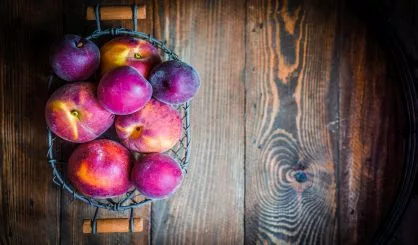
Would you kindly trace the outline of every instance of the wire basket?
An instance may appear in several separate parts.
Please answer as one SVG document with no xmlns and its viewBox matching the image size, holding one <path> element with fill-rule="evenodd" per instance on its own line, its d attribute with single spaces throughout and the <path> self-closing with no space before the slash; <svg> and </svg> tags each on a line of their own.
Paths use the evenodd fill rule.
<svg viewBox="0 0 418 245">
<path fill-rule="evenodd" d="M 66 177 L 65 172 L 66 159 L 57 159 L 58 156 L 62 157 L 68 149 L 74 149 L 76 145 L 65 141 L 56 136 L 48 129 L 47 133 L 48 147 L 47 158 L 53 172 L 53 182 L 58 185 L 61 189 L 65 189 L 72 197 L 72 201 L 77 199 L 97 208 L 93 219 L 94 221 L 97 215 L 98 208 L 103 208 L 116 211 L 121 211 L 131 209 L 131 219 L 133 209 L 142 206 L 155 200 L 156 199 L 145 198 L 135 189 L 129 191 L 125 194 L 119 197 L 103 199 L 98 199 L 87 196 L 80 193 L 71 185 Z M 136 5 L 134 6 L 133 15 L 134 29 L 114 28 L 101 30 L 100 23 L 100 14 L 99 7 L 97 4 L 96 11 L 96 19 L 97 29 L 90 35 L 84 38 L 94 41 L 102 37 L 131 36 L 145 40 L 162 51 L 163 56 L 163 60 L 180 60 L 178 56 L 162 42 L 152 37 L 151 35 L 136 31 L 137 24 L 136 21 Z M 190 147 L 190 119 L 189 115 L 190 101 L 183 104 L 175 106 L 182 118 L 183 134 L 178 143 L 166 153 L 174 158 L 180 165 L 185 174 L 189 165 Z M 48 89 L 59 86 L 58 80 L 55 75 L 50 75 L 48 83 Z M 113 126 L 109 131 L 103 134 L 100 138 L 107 138 L 118 141 L 112 130 Z"/>
</svg>

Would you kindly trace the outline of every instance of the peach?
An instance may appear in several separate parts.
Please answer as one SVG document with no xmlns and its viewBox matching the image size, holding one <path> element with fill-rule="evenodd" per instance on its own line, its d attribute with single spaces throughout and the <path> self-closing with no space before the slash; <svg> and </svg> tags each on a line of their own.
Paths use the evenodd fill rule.
<svg viewBox="0 0 418 245">
<path fill-rule="evenodd" d="M 161 57 L 159 56 L 158 49 L 148 42 L 140 39 L 128 36 L 121 36 L 113 39 L 103 45 L 100 50 L 101 54 L 101 75 L 102 75 L 117 67 L 126 65 L 134 67 L 140 74 L 146 78 L 148 78 L 150 71 L 157 65 L 161 63 Z"/>
<path fill-rule="evenodd" d="M 124 147 L 118 143 L 111 140 L 101 139 L 82 144 L 73 152 L 69 159 L 67 166 L 67 176 L 74 187 L 82 194 L 96 198 L 104 198 L 118 196 L 127 192 L 132 186 L 130 180 L 131 161 L 132 159 L 129 151 Z"/>
<path fill-rule="evenodd" d="M 149 198 L 158 199 L 167 198 L 175 192 L 180 185 L 183 179 L 183 173 L 179 164 L 174 159 L 167 155 L 158 153 L 155 153 L 146 155 L 138 159 L 132 170 L 131 177 L 132 182 L 141 194 Z"/>
<path fill-rule="evenodd" d="M 179 140 L 182 135 L 182 121 L 178 112 L 173 107 L 153 99 L 151 99 L 143 108 L 134 113 L 129 115 L 117 116 L 115 122 L 116 131 L 122 143 L 129 149 L 136 151 L 145 153 L 158 152 L 163 152 L 168 150 L 174 146 Z"/>
<path fill-rule="evenodd" d="M 93 84 L 85 82 L 79 82 L 64 85 L 52 94 L 45 107 L 45 113 L 46 123 L 53 133 L 65 140 L 77 143 L 83 143 L 97 138 L 109 128 L 110 128 L 114 121 L 114 115 L 101 106 L 95 96 L 95 87 Z"/>
</svg>

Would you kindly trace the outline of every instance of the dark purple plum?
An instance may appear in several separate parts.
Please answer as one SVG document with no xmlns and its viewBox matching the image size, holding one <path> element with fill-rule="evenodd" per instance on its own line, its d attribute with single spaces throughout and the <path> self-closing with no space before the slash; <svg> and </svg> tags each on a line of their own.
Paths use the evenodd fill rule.
<svg viewBox="0 0 418 245">
<path fill-rule="evenodd" d="M 167 155 L 159 153 L 153 153 L 142 157 L 137 160 L 131 172 L 131 181 L 144 196 L 155 199 L 163 199 L 168 197 L 174 193 L 181 184 L 183 177 L 183 173 L 179 164 L 174 159 Z"/>
<path fill-rule="evenodd" d="M 152 88 L 148 81 L 134 68 L 129 66 L 122 66 L 114 69 L 104 75 L 101 79 L 97 90 L 99 102 L 103 105 L 103 107 L 114 114 L 121 115 L 126 115 L 134 113 L 143 107 L 151 99 L 152 93 Z"/>
<path fill-rule="evenodd" d="M 100 62 L 100 50 L 93 42 L 76 35 L 65 35 L 63 39 L 58 42 L 54 45 L 50 59 L 52 69 L 57 76 L 66 81 L 82 81 L 87 79 L 92 76 L 94 72 L 98 69 Z"/>
<path fill-rule="evenodd" d="M 171 60 L 162 63 L 153 69 L 149 77 L 149 81 L 153 88 L 153 96 L 158 100 L 165 103 L 170 104 L 180 104 L 188 101 L 195 95 L 198 90 L 200 86 L 200 79 L 198 74 L 195 69 L 191 66 L 183 62 L 179 61 Z"/>
</svg>

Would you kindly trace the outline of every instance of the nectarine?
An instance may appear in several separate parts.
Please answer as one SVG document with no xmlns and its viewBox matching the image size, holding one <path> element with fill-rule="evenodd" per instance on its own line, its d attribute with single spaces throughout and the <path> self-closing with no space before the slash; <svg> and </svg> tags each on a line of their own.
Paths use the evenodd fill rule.
<svg viewBox="0 0 418 245">
<path fill-rule="evenodd" d="M 151 99 L 143 108 L 133 114 L 121 116 L 117 116 L 115 122 L 116 131 L 122 143 L 129 149 L 136 151 L 145 153 L 158 152 L 163 152 L 173 147 L 179 140 L 182 135 L 182 122 L 179 114 L 175 109 L 168 105 L 153 99 Z"/>
<path fill-rule="evenodd" d="M 84 82 L 78 82 L 76 83 L 66 84 L 53 93 L 46 105 L 45 110 L 45 114 L 46 122 L 51 131 L 58 136 L 68 141 L 79 143 L 90 141 L 98 137 L 108 129 L 114 123 L 114 115 L 102 107 L 95 97 L 95 87 L 92 83 Z"/>
</svg>

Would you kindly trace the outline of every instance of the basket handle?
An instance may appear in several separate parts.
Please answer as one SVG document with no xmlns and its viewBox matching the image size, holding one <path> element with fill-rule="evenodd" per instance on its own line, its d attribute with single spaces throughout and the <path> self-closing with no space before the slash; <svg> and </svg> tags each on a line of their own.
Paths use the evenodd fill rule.
<svg viewBox="0 0 418 245">
<path fill-rule="evenodd" d="M 97 219 L 95 227 L 93 225 L 94 220 L 87 219 L 83 220 L 82 230 L 84 234 L 107 233 L 115 233 L 136 232 L 142 232 L 144 229 L 143 222 L 143 218 L 135 218 L 131 221 L 133 221 L 133 225 L 131 226 L 129 218 L 114 218 L 110 219 Z M 97 229 L 94 232 L 93 229 Z"/>
<path fill-rule="evenodd" d="M 133 14 L 132 9 L 130 6 L 101 6 L 100 9 L 100 19 L 103 20 L 127 20 L 132 19 Z M 137 19 L 146 19 L 146 6 L 144 5 L 139 5 L 137 8 L 137 13 L 136 15 Z M 86 20 L 96 20 L 96 18 L 95 7 L 89 6 L 88 7 L 86 13 Z"/>
<path fill-rule="evenodd" d="M 144 231 L 144 218 L 134 218 L 134 210 L 132 207 L 130 210 L 130 218 L 115 218 L 97 219 L 98 213 L 100 208 L 96 207 L 93 218 L 91 219 L 87 219 L 83 220 L 82 230 L 84 234 L 90 233 L 94 235 L 98 233 L 111 233 L 140 232 Z"/>
</svg>

